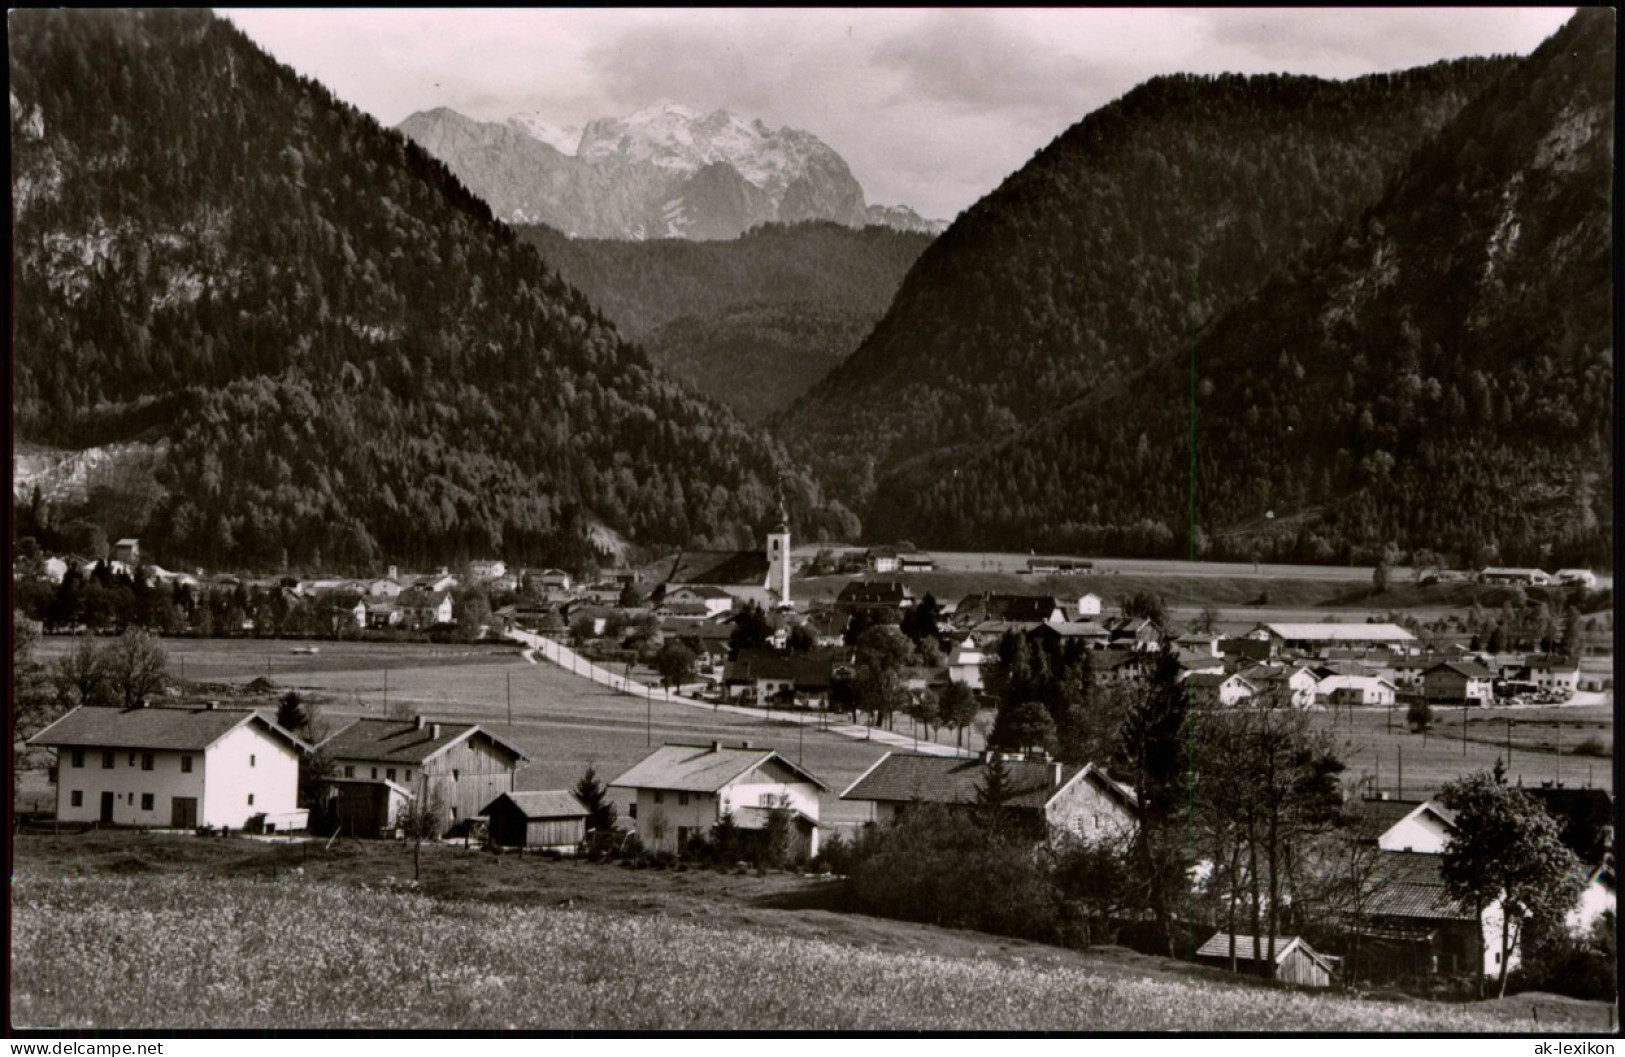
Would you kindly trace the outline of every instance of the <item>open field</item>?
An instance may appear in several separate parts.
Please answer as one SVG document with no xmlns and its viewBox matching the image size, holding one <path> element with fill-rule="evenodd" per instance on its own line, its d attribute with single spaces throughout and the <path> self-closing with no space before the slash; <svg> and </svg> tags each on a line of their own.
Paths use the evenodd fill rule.
<svg viewBox="0 0 1625 1057">
<path fill-rule="evenodd" d="M 792 876 L 653 871 L 429 847 L 421 887 L 395 881 L 411 868 L 405 848 L 372 842 L 301 844 L 101 832 L 77 837 L 19 836 L 13 885 L 11 1013 L 18 1028 L 512 1028 L 626 1030 L 704 1029 L 1222 1031 L 1519 1033 L 1541 1032 L 1602 1032 L 1611 1021 L 1608 1006 L 1534 996 L 1458 1005 L 1295 993 L 1229 977 L 1219 971 L 1109 948 L 1079 952 L 966 932 L 804 908 L 828 882 Z"/>
<path fill-rule="evenodd" d="M 1374 569 L 1370 566 L 1313 565 L 1142 559 L 1093 558 L 1083 555 L 1039 555 L 1002 552 L 960 552 L 929 550 L 940 571 L 947 572 L 986 572 L 1020 574 L 1025 581 L 1035 579 L 1025 575 L 1028 561 L 1035 557 L 1084 558 L 1092 562 L 1094 577 L 1144 576 L 1163 579 L 1206 578 L 1327 581 L 1371 585 Z M 1414 569 L 1404 566 L 1394 566 L 1391 571 L 1395 584 L 1415 580 Z M 795 558 L 811 559 L 821 547 L 815 543 L 794 547 Z M 1612 588 L 1612 573 L 1599 572 L 1596 579 L 1598 588 Z M 832 547 L 834 551 L 852 550 L 861 554 L 865 548 Z M 1068 581 L 1089 579 L 1081 575 L 1055 578 Z"/>
<path fill-rule="evenodd" d="M 1467 713 L 1467 740 L 1462 739 L 1462 710 L 1434 709 L 1435 725 L 1427 735 L 1411 733 L 1405 722 L 1405 709 L 1354 709 L 1350 712 L 1316 713 L 1317 721 L 1336 738 L 1350 780 L 1370 776 L 1370 788 L 1413 799 L 1434 795 L 1444 784 L 1463 774 L 1492 768 L 1497 758 L 1507 758 L 1509 730 L 1511 743 L 1509 781 L 1535 787 L 1546 781 L 1562 781 L 1568 785 L 1613 789 L 1612 759 L 1573 755 L 1574 748 L 1589 737 L 1612 747 L 1614 722 L 1611 705 L 1572 705 L 1548 707 L 1471 709 Z"/>
</svg>

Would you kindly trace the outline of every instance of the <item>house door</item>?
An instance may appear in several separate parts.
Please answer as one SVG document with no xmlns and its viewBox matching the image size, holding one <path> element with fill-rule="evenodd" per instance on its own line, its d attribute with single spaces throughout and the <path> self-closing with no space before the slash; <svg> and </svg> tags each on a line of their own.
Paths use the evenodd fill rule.
<svg viewBox="0 0 1625 1057">
<path fill-rule="evenodd" d="M 100 796 L 100 821 L 104 823 L 113 823 L 113 818 L 115 794 L 111 792 L 102 792 Z"/>
<path fill-rule="evenodd" d="M 197 824 L 197 799 L 193 797 L 172 797 L 172 808 L 171 827 L 179 829 L 188 829 L 195 828 Z"/>
</svg>

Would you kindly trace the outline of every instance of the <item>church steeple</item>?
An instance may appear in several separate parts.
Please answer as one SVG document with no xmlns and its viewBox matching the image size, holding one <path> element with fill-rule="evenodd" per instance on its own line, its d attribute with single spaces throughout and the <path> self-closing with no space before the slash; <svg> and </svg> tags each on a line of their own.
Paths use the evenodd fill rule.
<svg viewBox="0 0 1625 1057">
<path fill-rule="evenodd" d="M 778 595 L 778 605 L 787 607 L 792 604 L 790 596 L 790 580 L 791 548 L 789 518 L 784 492 L 782 475 L 777 483 L 777 498 L 778 514 L 776 526 L 768 533 L 766 550 L 769 567 L 765 587 Z"/>
</svg>

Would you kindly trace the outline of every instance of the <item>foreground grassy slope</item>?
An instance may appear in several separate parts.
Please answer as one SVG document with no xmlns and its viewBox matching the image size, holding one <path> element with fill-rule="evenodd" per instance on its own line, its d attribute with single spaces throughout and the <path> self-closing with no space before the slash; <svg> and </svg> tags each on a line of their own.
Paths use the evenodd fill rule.
<svg viewBox="0 0 1625 1057">
<path fill-rule="evenodd" d="M 1539 1024 L 1506 1016 L 1512 1009 L 1366 1001 L 1217 983 L 1005 964 L 987 960 L 895 953 L 695 923 L 557 908 L 519 908 L 447 902 L 395 890 L 317 884 L 153 878 L 57 880 L 23 877 L 13 881 L 12 1018 L 16 1026 L 245 1028 L 272 1025 L 308 1028 L 795 1029 L 1465 1032 L 1536 1031 Z"/>
</svg>

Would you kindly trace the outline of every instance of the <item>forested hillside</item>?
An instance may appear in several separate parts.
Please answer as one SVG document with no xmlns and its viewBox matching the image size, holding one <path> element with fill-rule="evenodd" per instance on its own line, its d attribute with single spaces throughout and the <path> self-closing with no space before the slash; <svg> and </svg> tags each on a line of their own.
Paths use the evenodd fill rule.
<svg viewBox="0 0 1625 1057">
<path fill-rule="evenodd" d="M 335 567 L 501 555 L 512 561 L 561 560 L 581 549 L 580 531 L 596 520 L 640 542 L 727 546 L 751 543 L 770 515 L 775 475 L 790 469 L 782 449 L 664 377 L 429 155 L 266 56 L 227 22 L 200 11 L 12 11 L 9 21 L 14 222 L 14 407 L 17 437 L 72 448 L 120 440 L 168 441 L 168 457 L 150 479 L 122 481 L 124 515 L 105 525 L 108 535 L 135 535 L 158 561 L 270 567 L 286 562 Z M 810 531 L 827 515 L 812 483 L 794 473 L 788 485 Z"/>
<path fill-rule="evenodd" d="M 978 547 L 1017 540 L 1055 549 L 1189 553 L 1303 560 L 1369 560 L 1386 548 L 1435 550 L 1463 563 L 1609 564 L 1613 529 L 1611 205 L 1615 67 L 1613 12 L 1584 9 L 1557 35 L 1469 104 L 1407 163 L 1379 204 L 1348 221 L 1336 235 L 1206 329 L 1191 349 L 1167 348 L 1153 368 L 1111 380 L 1109 387 L 991 448 L 919 464 L 884 488 L 876 532 Z"/>
<path fill-rule="evenodd" d="M 1167 76 L 1148 82 L 1073 126 L 957 220 L 918 260 L 874 334 L 833 373 L 799 402 L 782 435 L 821 472 L 825 483 L 858 504 L 907 502 L 910 497 L 874 485 L 907 459 L 957 444 L 982 445 L 1047 416 L 1091 390 L 1189 344 L 1192 334 L 1378 197 L 1409 155 L 1513 60 L 1471 59 L 1341 83 L 1298 76 Z M 928 522 L 919 541 L 936 540 L 937 522 Z"/>
<path fill-rule="evenodd" d="M 642 344 L 657 367 L 756 422 L 784 408 L 859 345 L 885 310 L 907 270 L 931 241 L 930 236 L 874 226 L 856 230 L 827 221 L 793 225 L 765 224 L 734 240 L 701 242 L 682 240 L 627 241 L 571 239 L 546 226 L 520 226 L 516 230 L 540 249 L 544 258 L 630 339 Z"/>
</svg>

